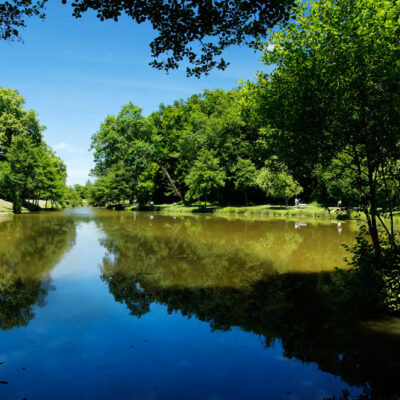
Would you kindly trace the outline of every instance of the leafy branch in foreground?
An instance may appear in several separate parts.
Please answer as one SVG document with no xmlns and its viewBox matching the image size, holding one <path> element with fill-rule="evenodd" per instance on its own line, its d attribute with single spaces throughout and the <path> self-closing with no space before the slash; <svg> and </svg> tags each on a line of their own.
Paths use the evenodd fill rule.
<svg viewBox="0 0 400 400">
<path fill-rule="evenodd" d="M 188 77 L 193 75 L 197 77 L 208 73 L 214 68 L 224 70 L 228 64 L 221 55 L 224 50 L 233 45 L 244 45 L 256 48 L 259 39 L 266 37 L 268 30 L 277 24 L 288 19 L 294 0 L 276 0 L 272 1 L 256 0 L 234 0 L 224 1 L 202 0 L 170 0 L 166 1 L 156 0 L 76 0 L 71 2 L 74 17 L 79 18 L 88 11 L 93 10 L 101 21 L 111 19 L 117 22 L 123 13 L 139 24 L 149 22 L 158 35 L 150 44 L 151 54 L 154 60 L 149 64 L 158 69 L 168 71 L 176 69 L 185 61 L 190 64 L 186 69 Z M 25 27 L 25 17 L 36 16 L 45 18 L 44 7 L 47 0 L 9 0 L 0 5 L 0 39 L 9 40 L 20 37 L 20 30 Z M 64 4 L 68 1 L 62 0 Z"/>
</svg>

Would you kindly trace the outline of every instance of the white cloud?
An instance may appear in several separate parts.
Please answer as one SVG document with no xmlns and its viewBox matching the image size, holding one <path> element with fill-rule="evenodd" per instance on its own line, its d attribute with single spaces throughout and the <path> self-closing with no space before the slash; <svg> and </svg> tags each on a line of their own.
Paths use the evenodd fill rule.
<svg viewBox="0 0 400 400">
<path fill-rule="evenodd" d="M 65 142 L 59 142 L 61 143 L 51 146 L 54 150 L 64 150 L 69 152 L 82 153 L 83 151 L 82 149 L 76 148 L 69 144 Z"/>
</svg>

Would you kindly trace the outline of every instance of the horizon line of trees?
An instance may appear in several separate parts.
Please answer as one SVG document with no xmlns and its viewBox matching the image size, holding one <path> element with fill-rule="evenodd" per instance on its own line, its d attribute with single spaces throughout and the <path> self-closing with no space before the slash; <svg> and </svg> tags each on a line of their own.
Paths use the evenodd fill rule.
<svg viewBox="0 0 400 400">
<path fill-rule="evenodd" d="M 263 145 L 253 146 L 252 143 L 257 141 L 257 132 L 251 131 L 243 116 L 240 90 L 227 91 L 219 90 L 206 90 L 203 94 L 191 96 L 189 99 L 177 101 L 171 106 L 160 105 L 159 111 L 151 114 L 148 118 L 143 116 L 140 108 L 131 103 L 122 106 L 120 113 L 116 116 L 109 115 L 102 124 L 98 132 L 93 135 L 91 148 L 94 152 L 95 166 L 91 173 L 97 178 L 93 183 L 89 195 L 90 203 L 98 206 L 129 201 L 144 206 L 151 201 L 192 203 L 203 201 L 206 205 L 207 201 L 222 203 L 248 204 L 249 200 L 259 203 L 265 200 L 265 196 L 285 201 L 289 198 L 301 193 L 302 188 L 285 165 Z"/>
</svg>

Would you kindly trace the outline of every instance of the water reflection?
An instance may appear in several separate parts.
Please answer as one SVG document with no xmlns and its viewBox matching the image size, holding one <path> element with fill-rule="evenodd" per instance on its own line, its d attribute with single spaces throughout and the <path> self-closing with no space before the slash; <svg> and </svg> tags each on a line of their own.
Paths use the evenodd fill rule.
<svg viewBox="0 0 400 400">
<path fill-rule="evenodd" d="M 37 215 L 26 218 L 22 216 L 17 216 L 0 221 L 0 329 L 7 330 L 15 327 L 26 326 L 34 316 L 33 309 L 35 305 L 44 306 L 48 291 L 54 289 L 51 284 L 50 271 L 58 263 L 65 252 L 73 247 L 75 239 L 75 222 L 62 216 L 54 216 Z"/>
<path fill-rule="evenodd" d="M 125 303 L 130 310 L 130 314 L 139 317 L 150 311 L 150 304 L 157 303 L 167 306 L 169 314 L 176 311 L 189 318 L 194 316 L 200 320 L 208 322 L 212 330 L 229 330 L 234 326 L 261 336 L 265 348 L 271 347 L 276 339 L 280 341 L 284 351 L 284 356 L 289 359 L 295 358 L 307 363 L 316 363 L 320 370 L 338 376 L 350 385 L 363 388 L 363 399 L 397 399 L 400 394 L 399 368 L 400 354 L 400 339 L 398 335 L 387 335 L 386 330 L 380 335 L 364 329 L 356 322 L 354 314 L 338 314 L 338 310 L 333 308 L 329 296 L 324 295 L 330 284 L 329 276 L 317 274 L 302 275 L 288 274 L 273 277 L 266 281 L 254 284 L 250 289 L 220 288 L 162 288 L 154 286 L 144 277 L 133 274 L 129 276 L 117 272 L 104 274 L 102 278 L 108 283 L 110 291 L 117 301 Z"/>
<path fill-rule="evenodd" d="M 0 220 L 0 324 L 2 349 L 0 363 L 0 380 L 7 379 L 11 384 L 1 386 L 0 398 L 103 399 L 114 398 L 205 399 L 280 398 L 318 399 L 343 392 L 341 398 L 396 399 L 400 393 L 398 378 L 400 351 L 398 320 L 366 322 L 350 308 L 340 310 L 330 270 L 335 266 L 343 266 L 344 250 L 340 243 L 352 244 L 353 238 L 352 225 L 343 222 L 341 226 L 330 222 L 234 219 L 208 216 L 171 217 L 154 214 L 134 214 L 81 209 L 62 213 L 22 216 Z M 303 380 L 317 380 L 305 389 Z M 291 388 L 286 380 L 291 373 Z M 29 373 L 21 371 L 27 365 Z"/>
<path fill-rule="evenodd" d="M 141 218 L 134 221 L 115 217 L 98 221 L 107 237 L 100 242 L 108 251 L 101 267 L 103 277 L 116 301 L 126 304 L 131 315 L 141 317 L 151 311 L 151 304 L 156 303 L 166 306 L 169 313 L 179 312 L 186 317 L 194 317 L 209 324 L 211 329 L 226 331 L 234 327 L 259 335 L 267 349 L 279 339 L 287 359 L 294 358 L 306 363 L 316 363 L 320 370 L 338 376 L 350 385 L 362 388 L 360 399 L 396 399 L 400 394 L 400 382 L 398 378 L 400 362 L 400 339 L 398 335 L 389 335 L 366 329 L 360 322 L 360 316 L 350 309 L 339 309 L 335 299 L 335 287 L 331 274 L 322 272 L 314 273 L 309 270 L 323 271 L 338 262 L 343 255 L 337 241 L 337 225 L 320 225 L 317 229 L 301 230 L 281 221 L 244 223 L 214 219 L 173 218 L 159 217 L 149 222 Z M 351 240 L 349 232 L 341 226 L 341 239 Z M 345 390 L 341 398 L 355 398 Z"/>
<path fill-rule="evenodd" d="M 97 223 L 107 237 L 100 242 L 108 251 L 108 256 L 104 259 L 103 266 L 105 273 L 109 269 L 126 270 L 148 275 L 161 286 L 205 287 L 210 286 L 242 287 L 261 280 L 267 275 L 289 272 L 311 272 L 331 270 L 336 266 L 344 266 L 343 258 L 346 254 L 340 243 L 352 244 L 353 234 L 350 224 L 340 237 L 331 222 L 321 223 L 316 227 L 309 223 L 301 229 L 294 230 L 292 221 L 271 220 L 267 221 L 227 220 L 223 218 L 192 217 L 178 218 L 157 215 L 154 220 L 142 215 L 129 218 L 120 214 L 97 219 Z"/>
</svg>

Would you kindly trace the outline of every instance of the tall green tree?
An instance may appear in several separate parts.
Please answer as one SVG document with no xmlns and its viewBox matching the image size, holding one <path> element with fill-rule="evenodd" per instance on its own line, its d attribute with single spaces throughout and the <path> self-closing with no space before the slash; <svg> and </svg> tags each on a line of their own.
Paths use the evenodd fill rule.
<svg viewBox="0 0 400 400">
<path fill-rule="evenodd" d="M 204 151 L 195 162 L 194 165 L 185 179 L 187 186 L 188 184 L 189 189 L 187 193 L 187 198 L 190 200 L 199 200 L 203 199 L 206 207 L 207 203 L 207 199 L 219 189 L 225 185 L 225 172 L 220 165 L 219 161 L 211 151 Z"/>
<path fill-rule="evenodd" d="M 39 199 L 62 203 L 65 190 L 66 174 L 66 166 L 43 140 L 42 135 L 44 128 L 39 122 L 35 111 L 24 109 L 25 100 L 16 90 L 0 88 L 0 186 L 1 190 L 0 195 L 13 202 L 14 212 L 21 212 L 22 202 L 27 201 L 27 205 L 34 205 L 38 207 Z"/>
<path fill-rule="evenodd" d="M 288 198 L 292 197 L 301 193 L 303 189 L 299 184 L 292 176 L 285 165 L 276 158 L 272 158 L 266 161 L 266 165 L 258 173 L 256 177 L 256 184 L 265 192 L 267 196 L 277 199 L 284 199 L 286 208 L 288 203 Z"/>
<path fill-rule="evenodd" d="M 0 87 L 0 161 L 5 159 L 7 152 L 11 145 L 14 137 L 21 135 L 25 135 L 30 137 L 34 143 L 39 144 L 42 139 L 42 132 L 45 127 L 40 124 L 35 111 L 31 110 L 27 110 L 24 108 L 25 100 L 19 93 L 17 90 L 4 88 Z"/>
<path fill-rule="evenodd" d="M 260 103 L 264 114 L 268 116 L 269 124 L 279 132 L 279 139 L 283 147 L 296 150 L 300 156 L 304 154 L 324 164 L 329 164 L 334 158 L 339 162 L 345 158 L 337 156 L 346 152 L 349 164 L 343 166 L 354 170 L 357 177 L 357 185 L 375 252 L 379 256 L 381 249 L 378 227 L 379 219 L 384 226 L 377 200 L 378 180 L 386 180 L 392 172 L 390 166 L 395 164 L 399 154 L 400 134 L 400 74 L 399 55 L 400 51 L 398 18 L 400 11 L 399 1 L 373 0 L 318 0 L 304 5 L 298 2 L 298 12 L 295 19 L 271 35 L 271 40 L 265 45 L 263 60 L 266 64 L 277 66 L 272 73 L 260 76 L 258 90 Z M 388 194 L 385 209 L 391 211 L 393 207 L 392 200 Z M 392 223 L 390 228 L 385 227 L 393 239 L 394 233 Z"/>
<path fill-rule="evenodd" d="M 237 163 L 234 168 L 235 184 L 236 189 L 244 191 L 245 204 L 248 205 L 248 189 L 255 186 L 256 168 L 254 164 L 251 160 L 247 159 L 239 158 Z"/>
<path fill-rule="evenodd" d="M 33 142 L 30 138 L 19 134 L 14 140 L 8 151 L 6 161 L 1 163 L 2 188 L 9 193 L 13 203 L 13 213 L 21 213 L 22 205 L 23 200 L 29 197 L 29 194 L 32 193 L 35 185 L 35 168 L 37 161 Z"/>
<path fill-rule="evenodd" d="M 62 204 L 64 198 L 66 186 L 66 166 L 45 143 L 41 143 L 37 146 L 30 137 L 25 135 L 19 135 L 14 138 L 6 156 L 6 160 L 0 163 L 0 187 L 3 194 L 13 202 L 13 209 L 14 213 L 20 213 L 23 201 L 27 201 L 29 205 L 39 207 L 39 199 L 46 200 L 46 209 L 48 199 L 54 204 L 57 203 Z"/>
<path fill-rule="evenodd" d="M 128 199 L 133 200 L 135 187 L 140 183 L 141 175 L 150 165 L 150 155 L 154 153 L 154 147 L 149 139 L 152 134 L 152 127 L 142 115 L 140 108 L 130 103 L 122 107 L 120 113 L 116 116 L 108 116 L 101 125 L 99 131 L 92 136 L 92 140 L 91 149 L 94 150 L 94 158 L 95 166 L 92 172 L 95 176 L 109 181 L 118 176 L 118 182 L 112 185 L 112 192 L 108 198 L 110 199 Z M 96 187 L 102 186 L 99 183 Z"/>
</svg>

